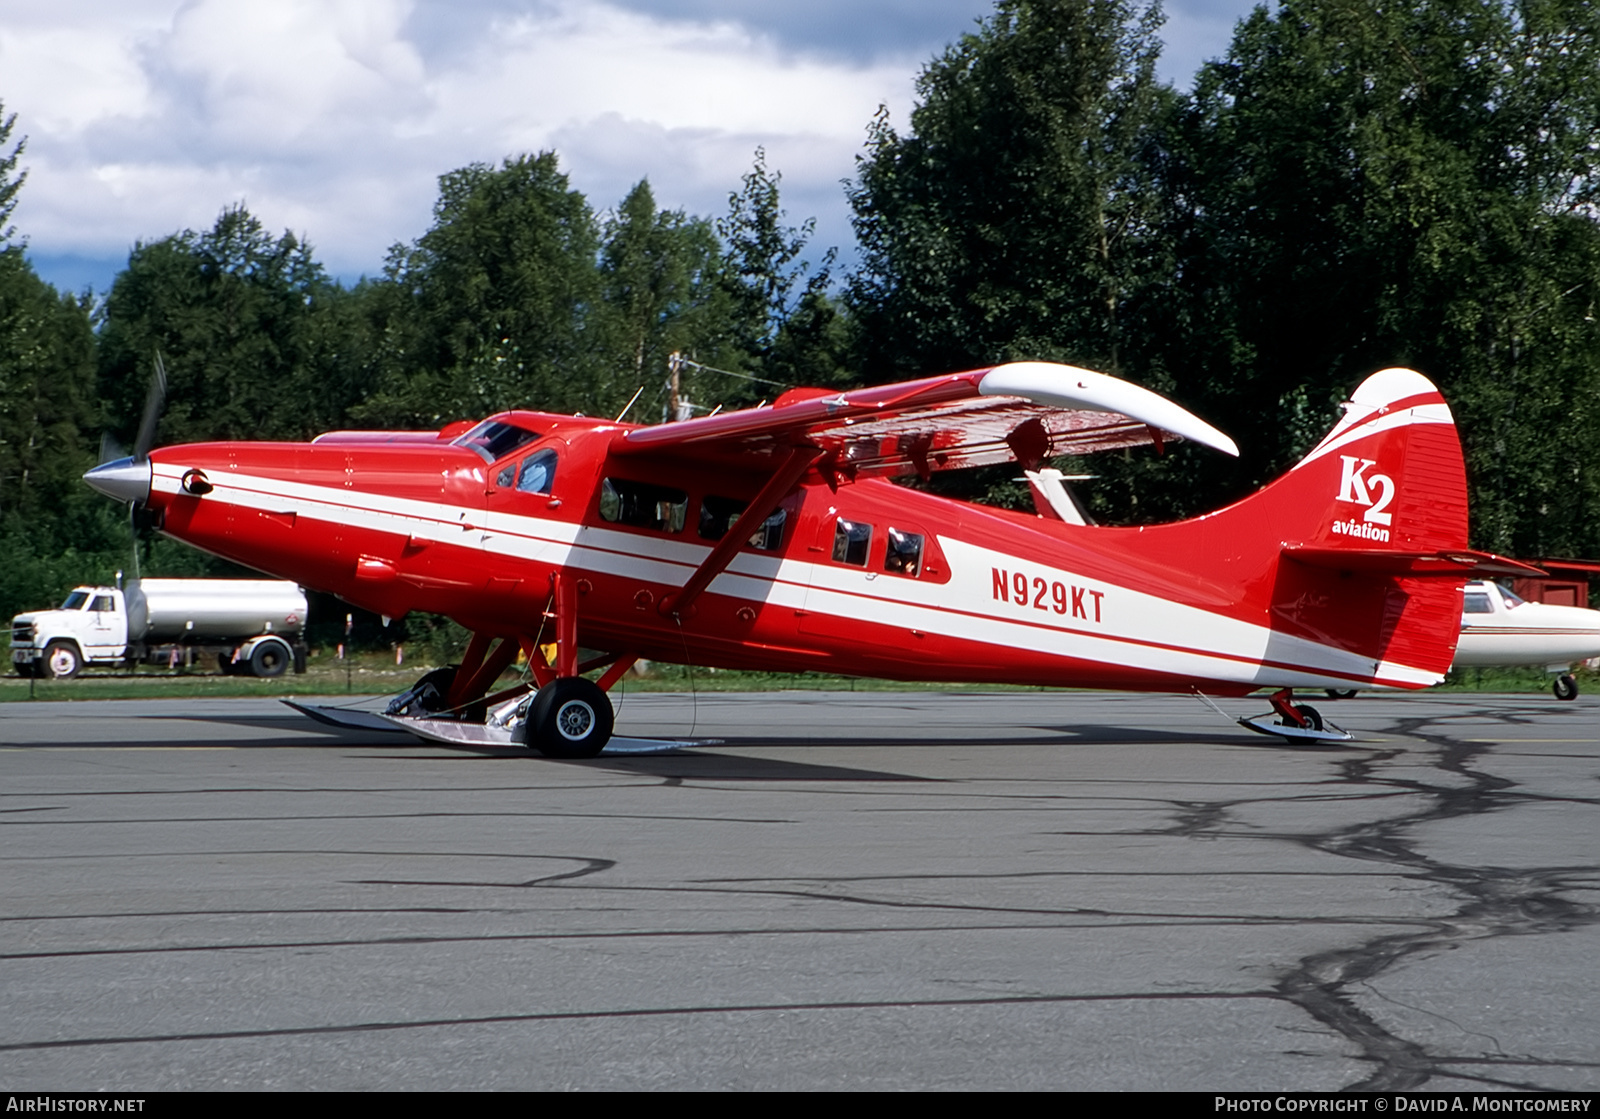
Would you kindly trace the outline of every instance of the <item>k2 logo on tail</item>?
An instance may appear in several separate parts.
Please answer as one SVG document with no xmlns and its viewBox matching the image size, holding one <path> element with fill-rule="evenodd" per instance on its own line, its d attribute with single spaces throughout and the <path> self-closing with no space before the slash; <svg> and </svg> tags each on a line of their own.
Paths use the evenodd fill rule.
<svg viewBox="0 0 1600 1119">
<path fill-rule="evenodd" d="M 1342 467 L 1338 500 L 1368 506 L 1362 518 L 1367 522 L 1388 526 L 1393 516 L 1386 510 L 1397 493 L 1393 478 L 1383 473 L 1366 474 L 1376 462 L 1355 456 L 1341 455 Z"/>
</svg>

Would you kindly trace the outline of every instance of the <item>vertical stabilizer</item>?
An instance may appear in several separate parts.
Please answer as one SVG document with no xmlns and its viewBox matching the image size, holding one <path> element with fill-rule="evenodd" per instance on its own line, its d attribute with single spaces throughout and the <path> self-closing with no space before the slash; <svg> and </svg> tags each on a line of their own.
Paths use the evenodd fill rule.
<svg viewBox="0 0 1600 1119">
<path fill-rule="evenodd" d="M 1336 427 L 1287 474 L 1254 495 L 1208 516 L 1153 530 L 1160 553 L 1180 569 L 1201 571 L 1216 585 L 1242 588 L 1232 613 L 1241 619 L 1266 620 L 1276 644 L 1304 651 L 1308 642 L 1335 651 L 1344 687 L 1367 683 L 1415 688 L 1438 682 L 1450 665 L 1459 631 L 1462 585 L 1471 572 L 1437 560 L 1433 571 L 1422 558 L 1466 551 L 1468 520 L 1465 469 L 1452 414 L 1434 384 L 1413 370 L 1392 368 L 1371 375 L 1356 389 Z M 1262 685 L 1306 683 L 1304 675 L 1274 677 L 1270 661 L 1304 663 L 1304 652 L 1276 657 L 1270 648 L 1259 681 Z M 1341 684 L 1331 676 L 1323 686 Z"/>
</svg>

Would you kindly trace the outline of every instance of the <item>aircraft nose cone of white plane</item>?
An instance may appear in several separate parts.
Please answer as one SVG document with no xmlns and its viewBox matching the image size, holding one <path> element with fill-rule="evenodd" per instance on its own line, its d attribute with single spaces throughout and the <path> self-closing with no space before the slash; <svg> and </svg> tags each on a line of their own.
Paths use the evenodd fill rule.
<svg viewBox="0 0 1600 1119">
<path fill-rule="evenodd" d="M 138 461 L 130 457 L 112 461 L 95 467 L 83 475 L 84 481 L 98 492 L 117 501 L 143 504 L 149 500 L 152 482 L 152 466 L 149 460 Z"/>
</svg>

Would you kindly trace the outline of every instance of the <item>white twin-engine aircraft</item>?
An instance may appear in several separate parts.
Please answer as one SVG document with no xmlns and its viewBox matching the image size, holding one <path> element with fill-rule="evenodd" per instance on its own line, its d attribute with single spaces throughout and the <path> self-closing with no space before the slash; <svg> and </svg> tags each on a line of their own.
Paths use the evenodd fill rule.
<svg viewBox="0 0 1600 1119">
<path fill-rule="evenodd" d="M 431 673 L 391 705 L 386 721 L 428 738 L 530 746 L 553 757 L 591 757 L 607 745 L 614 721 L 608 691 L 637 659 L 774 671 L 818 671 L 909 680 L 991 682 L 1236 696 L 1271 687 L 1273 711 L 1240 723 L 1287 739 L 1348 739 L 1293 697 L 1291 688 L 1421 688 L 1439 681 L 1452 662 L 1467 578 L 1537 570 L 1467 548 L 1467 492 L 1451 411 L 1431 382 L 1409 369 L 1384 369 L 1359 386 L 1336 428 L 1285 476 L 1252 496 L 1205 516 L 1163 525 L 1108 527 L 1087 524 L 1047 459 L 1185 438 L 1236 455 L 1229 437 L 1173 403 L 1133 384 L 1084 369 L 1032 361 L 851 391 L 792 389 L 768 406 L 656 426 L 519 410 L 430 432 L 332 432 L 307 443 L 209 443 L 140 451 L 85 475 L 98 491 L 135 504 L 170 537 L 393 618 L 417 610 L 449 615 L 474 633 L 461 665 Z M 891 480 L 1007 461 L 1027 470 L 1038 512 L 1026 514 L 938 497 Z M 531 679 L 497 691 L 496 682 L 521 654 Z"/>
<path fill-rule="evenodd" d="M 1578 684 L 1569 670 L 1574 662 L 1600 656 L 1600 611 L 1525 601 L 1497 583 L 1481 581 L 1467 584 L 1459 641 L 1454 660 L 1454 666 L 1538 666 L 1556 674 L 1551 688 L 1557 698 L 1570 701 L 1578 696 Z"/>
</svg>

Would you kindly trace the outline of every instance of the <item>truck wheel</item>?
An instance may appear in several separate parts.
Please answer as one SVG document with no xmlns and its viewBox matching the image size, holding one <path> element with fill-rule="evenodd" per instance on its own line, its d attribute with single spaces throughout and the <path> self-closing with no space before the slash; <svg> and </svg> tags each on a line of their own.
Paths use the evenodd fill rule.
<svg viewBox="0 0 1600 1119">
<path fill-rule="evenodd" d="M 42 675 L 47 678 L 62 680 L 73 679 L 82 668 L 81 656 L 76 646 L 70 641 L 53 641 L 46 647 Z"/>
<path fill-rule="evenodd" d="M 285 672 L 291 659 L 290 650 L 279 641 L 264 641 L 255 648 L 250 659 L 250 665 L 253 675 L 259 678 L 268 678 L 280 676 Z"/>
</svg>

